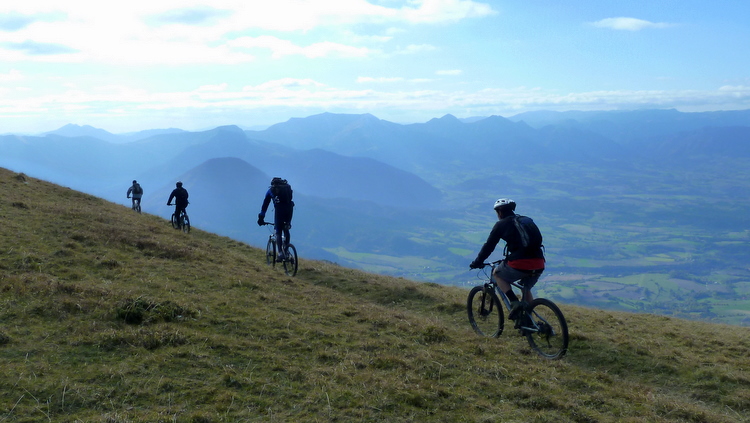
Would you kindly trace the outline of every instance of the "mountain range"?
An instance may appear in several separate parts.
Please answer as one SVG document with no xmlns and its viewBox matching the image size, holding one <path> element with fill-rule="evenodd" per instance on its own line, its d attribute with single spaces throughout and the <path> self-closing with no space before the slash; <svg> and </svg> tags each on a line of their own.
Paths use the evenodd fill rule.
<svg viewBox="0 0 750 423">
<path fill-rule="evenodd" d="M 519 213 L 532 215 L 544 232 L 550 272 L 545 278 L 551 285 L 567 276 L 583 282 L 563 294 L 600 306 L 662 312 L 661 303 L 678 294 L 683 280 L 705 287 L 731 286 L 731 294 L 750 292 L 747 272 L 749 219 L 747 214 L 750 160 L 750 110 L 686 114 L 672 109 L 604 112 L 536 112 L 505 118 L 497 116 L 464 120 L 448 115 L 422 123 L 403 125 L 382 120 L 370 114 L 321 114 L 282 122 L 262 130 L 244 130 L 235 125 L 194 132 L 171 128 L 116 135 L 90 126 L 71 125 L 39 135 L 7 135 L 0 137 L 0 166 L 77 189 L 126 206 L 125 192 L 134 178 L 145 188 L 144 211 L 168 218 L 172 210 L 164 204 L 176 180 L 183 180 L 192 200 L 188 209 L 193 225 L 257 245 L 264 245 L 268 230 L 254 224 L 270 178 L 281 175 L 294 186 L 296 207 L 291 238 L 303 257 L 323 259 L 371 271 L 457 285 L 472 283 L 466 267 L 480 248 L 495 218 L 490 207 L 497 197 L 508 196 L 517 200 Z M 612 284 L 634 291 L 632 304 L 608 297 Z M 742 321 L 749 310 L 731 303 L 732 322 Z M 710 288 L 690 289 L 685 292 L 717 300 Z M 662 274 L 658 282 L 644 282 L 633 275 Z M 669 293 L 662 298 L 648 297 L 649 292 Z M 714 307 L 700 318 L 714 318 Z"/>
</svg>

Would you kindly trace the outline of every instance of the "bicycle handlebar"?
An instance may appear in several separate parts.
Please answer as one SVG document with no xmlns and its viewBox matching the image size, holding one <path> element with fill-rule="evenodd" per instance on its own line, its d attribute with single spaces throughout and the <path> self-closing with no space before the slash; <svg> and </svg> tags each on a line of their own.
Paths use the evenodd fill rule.
<svg viewBox="0 0 750 423">
<path fill-rule="evenodd" d="M 503 261 L 504 260 L 496 260 L 498 261 L 490 262 L 484 262 L 481 267 L 477 267 L 472 270 L 479 270 L 483 269 L 488 266 L 493 267 L 497 266 L 498 264 L 499 263 Z"/>
</svg>

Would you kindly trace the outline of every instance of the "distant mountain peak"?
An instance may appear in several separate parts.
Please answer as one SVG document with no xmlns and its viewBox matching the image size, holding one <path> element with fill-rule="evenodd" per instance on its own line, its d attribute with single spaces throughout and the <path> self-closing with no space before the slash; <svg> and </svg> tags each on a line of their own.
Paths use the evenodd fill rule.
<svg viewBox="0 0 750 423">
<path fill-rule="evenodd" d="M 240 134 L 244 134 L 244 130 L 238 126 L 236 125 L 223 125 L 225 126 L 220 126 L 215 128 L 214 131 L 221 132 L 228 132 Z"/>
<path fill-rule="evenodd" d="M 42 135 L 55 135 L 72 138 L 77 137 L 92 137 L 108 141 L 115 141 L 119 140 L 119 137 L 103 129 L 93 127 L 89 125 L 85 125 L 81 126 L 76 124 L 69 123 L 56 130 L 43 133 Z"/>
<path fill-rule="evenodd" d="M 108 132 L 104 130 L 99 128 L 96 128 L 90 125 L 81 125 L 70 123 L 69 123 L 57 129 L 57 131 L 83 130 L 90 130 L 103 131 Z"/>
<path fill-rule="evenodd" d="M 451 114 L 447 114 L 439 118 L 434 118 L 429 121 L 451 122 L 461 122 L 458 118 Z"/>
<path fill-rule="evenodd" d="M 65 130 L 85 128 L 93 128 L 92 126 L 88 125 L 84 125 L 82 126 L 77 124 L 69 123 L 57 129 L 60 130 Z"/>
</svg>

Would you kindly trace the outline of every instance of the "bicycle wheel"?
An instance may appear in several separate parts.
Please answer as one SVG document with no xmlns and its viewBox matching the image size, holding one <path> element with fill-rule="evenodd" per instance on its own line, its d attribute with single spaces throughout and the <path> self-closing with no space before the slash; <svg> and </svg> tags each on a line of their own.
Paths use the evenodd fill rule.
<svg viewBox="0 0 750 423">
<path fill-rule="evenodd" d="M 498 338 L 502 333 L 504 326 L 504 313 L 499 299 L 492 288 L 489 286 L 476 286 L 470 291 L 467 302 L 468 319 L 475 332 L 479 335 Z"/>
<path fill-rule="evenodd" d="M 267 264 L 272 265 L 270 266 L 275 266 L 276 254 L 275 244 L 275 240 L 273 238 L 269 238 L 266 248 L 266 258 Z"/>
<path fill-rule="evenodd" d="M 295 276 L 297 272 L 298 268 L 298 260 L 296 248 L 293 244 L 288 244 L 287 250 L 283 264 L 286 275 L 291 276 Z"/>
<path fill-rule="evenodd" d="M 189 233 L 190 231 L 190 223 L 189 218 L 187 214 L 183 214 L 182 217 L 182 229 L 184 233 Z"/>
<path fill-rule="evenodd" d="M 536 298 L 530 305 L 527 315 L 523 317 L 527 320 L 521 325 L 526 334 L 527 339 L 532 349 L 542 356 L 549 359 L 558 359 L 563 357 L 566 353 L 568 348 L 569 338 L 567 323 L 561 311 L 552 301 L 542 298 Z"/>
<path fill-rule="evenodd" d="M 173 228 L 175 229 L 179 229 L 179 223 L 176 215 L 173 213 L 171 217 L 171 223 Z"/>
</svg>

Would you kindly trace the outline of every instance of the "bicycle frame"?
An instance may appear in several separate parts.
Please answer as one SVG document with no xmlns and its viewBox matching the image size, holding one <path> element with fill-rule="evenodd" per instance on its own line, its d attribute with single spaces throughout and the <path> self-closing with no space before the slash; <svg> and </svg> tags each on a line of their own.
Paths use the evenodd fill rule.
<svg viewBox="0 0 750 423">
<path fill-rule="evenodd" d="M 266 226 L 268 226 L 270 231 L 269 240 L 274 242 L 274 246 L 279 244 L 276 244 L 276 237 L 275 224 L 272 222 L 265 222 Z M 281 242 L 283 246 L 286 240 L 286 239 L 282 230 L 281 232 Z"/>
<path fill-rule="evenodd" d="M 491 286 L 495 293 L 501 299 L 508 310 L 511 308 L 510 301 L 507 297 L 505 293 L 501 290 L 494 278 L 493 274 L 495 269 L 499 264 L 501 262 L 495 262 L 491 263 L 484 263 L 485 267 L 483 271 L 488 280 L 485 286 Z M 529 289 L 523 286 L 516 281 L 508 283 L 513 287 L 520 289 L 522 293 L 521 299 L 524 301 L 528 298 Z M 489 275 L 487 272 L 486 267 L 490 267 Z"/>
<path fill-rule="evenodd" d="M 513 287 L 520 289 L 522 293 L 521 300 L 523 315 L 527 317 L 523 319 L 517 318 L 514 327 L 522 331 L 533 332 L 539 332 L 540 328 L 536 321 L 548 323 L 542 316 L 534 315 L 535 319 L 528 318 L 529 311 L 528 310 L 529 302 L 526 301 L 530 293 L 530 289 L 522 285 L 516 281 L 508 283 Z M 494 278 L 494 271 L 501 261 L 497 261 L 490 263 L 483 263 L 490 268 L 489 274 L 483 269 L 488 281 L 484 286 L 493 289 L 495 293 L 501 300 L 510 314 L 511 309 L 511 303 L 506 294 L 500 288 Z"/>
</svg>

